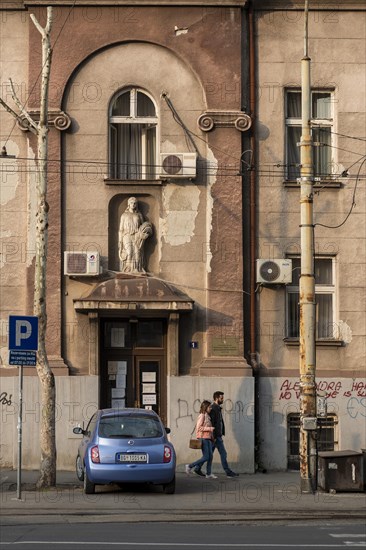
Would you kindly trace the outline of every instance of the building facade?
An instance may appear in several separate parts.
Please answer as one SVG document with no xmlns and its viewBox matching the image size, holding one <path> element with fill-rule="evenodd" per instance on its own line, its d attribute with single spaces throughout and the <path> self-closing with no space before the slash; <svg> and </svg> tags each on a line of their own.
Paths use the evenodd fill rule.
<svg viewBox="0 0 366 550">
<path fill-rule="evenodd" d="M 225 391 L 224 412 L 230 461 L 234 470 L 250 473 L 259 468 L 282 469 L 298 467 L 299 395 L 298 284 L 300 248 L 299 161 L 297 144 L 301 133 L 300 61 L 302 56 L 303 7 L 282 2 L 198 1 L 157 2 L 146 0 L 130 5 L 122 0 L 86 2 L 29 0 L 1 5 L 1 98 L 15 109 L 8 80 L 11 76 L 18 96 L 35 120 L 39 111 L 40 35 L 28 17 L 31 12 L 43 23 L 47 5 L 54 5 L 53 50 L 49 106 L 49 241 L 47 270 L 48 354 L 56 380 L 57 397 L 56 426 L 58 468 L 73 468 L 78 440 L 71 427 L 87 422 L 96 408 L 118 406 L 154 408 L 170 428 L 180 467 L 193 457 L 187 445 L 201 401 L 217 390 Z M 327 393 L 328 416 L 321 420 L 320 449 L 359 449 L 366 446 L 362 425 L 365 415 L 365 317 L 364 146 L 365 12 L 361 3 L 347 2 L 341 5 L 314 6 L 309 17 L 315 175 L 315 220 L 317 319 L 317 380 L 319 390 Z M 37 150 L 35 137 L 1 109 L 1 143 L 15 159 L 1 159 L 2 253 L 1 321 L 2 464 L 16 465 L 17 369 L 8 365 L 7 324 L 9 314 L 32 315 L 34 275 Z M 37 436 L 41 413 L 35 369 L 26 368 L 24 390 L 24 467 L 39 467 Z M 264 281 L 256 271 L 256 259 L 273 262 L 280 269 L 291 264 L 291 276 L 286 284 Z M 354 199 L 356 204 L 346 222 L 342 225 Z"/>
<path fill-rule="evenodd" d="M 364 6 L 357 2 L 310 4 L 308 24 L 309 32 L 309 55 L 311 59 L 313 160 L 315 181 L 313 199 L 314 225 L 316 314 L 316 381 L 318 392 L 327 396 L 327 417 L 321 418 L 318 439 L 318 450 L 360 450 L 365 443 L 365 280 L 365 195 L 364 191 L 365 163 L 365 50 L 366 26 Z M 292 276 L 288 284 L 259 283 L 257 290 L 257 339 L 260 405 L 258 417 L 259 447 L 259 463 L 270 469 L 297 468 L 299 463 L 299 316 L 300 232 L 299 147 L 301 132 L 301 72 L 300 61 L 303 56 L 304 16 L 302 5 L 288 6 L 281 2 L 259 2 L 254 2 L 257 64 L 257 122 L 256 129 L 258 161 L 257 166 L 257 258 L 279 261 L 275 264 L 285 271 L 288 260 L 292 260 Z"/>
<path fill-rule="evenodd" d="M 93 408 L 120 406 L 154 408 L 170 427 L 181 465 L 193 457 L 187 443 L 202 401 L 218 389 L 225 392 L 229 447 L 233 467 L 242 471 L 254 471 L 253 374 L 244 356 L 242 258 L 242 181 L 239 170 L 242 134 L 250 128 L 251 118 L 241 107 L 241 31 L 243 2 L 143 2 L 132 7 L 123 2 L 50 2 L 54 4 L 53 51 L 49 106 L 49 245 L 47 273 L 48 353 L 55 376 L 61 419 L 57 425 L 58 467 L 72 467 L 76 442 L 70 426 L 88 421 Z M 13 291 L 3 305 L 4 321 L 7 311 L 31 313 L 34 261 L 34 209 L 37 145 L 32 134 L 13 129 L 11 117 L 6 113 L 3 133 L 8 151 L 24 158 L 24 180 L 12 173 L 12 189 L 5 206 L 26 212 L 22 229 L 16 215 L 7 220 L 7 235 L 16 248 L 26 238 L 26 262 L 16 254 L 3 265 Z M 48 2 L 20 2 L 18 11 L 4 11 L 3 27 L 10 53 L 15 44 L 14 28 L 23 44 L 19 49 L 24 58 L 14 79 L 26 83 L 27 107 L 37 117 L 41 57 L 39 33 L 28 17 L 32 10 L 42 22 Z M 38 463 L 37 446 L 27 452 L 27 462 L 34 466 Z M 5 463 L 12 463 L 11 434 L 5 446 Z M 37 386 L 34 370 L 26 369 L 26 383 Z M 3 371 L 16 383 L 13 369 L 6 368 L 6 344 Z M 26 416 L 31 417 L 26 400 Z"/>
</svg>

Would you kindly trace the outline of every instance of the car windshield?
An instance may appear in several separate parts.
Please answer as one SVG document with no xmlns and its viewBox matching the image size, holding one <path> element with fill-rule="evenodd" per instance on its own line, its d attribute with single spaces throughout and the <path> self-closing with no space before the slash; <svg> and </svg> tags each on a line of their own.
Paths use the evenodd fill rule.
<svg viewBox="0 0 366 550">
<path fill-rule="evenodd" d="M 99 437 L 108 438 L 152 438 L 161 437 L 163 434 L 160 422 L 157 418 L 145 416 L 106 416 L 101 418 L 100 420 L 98 433 Z"/>
</svg>

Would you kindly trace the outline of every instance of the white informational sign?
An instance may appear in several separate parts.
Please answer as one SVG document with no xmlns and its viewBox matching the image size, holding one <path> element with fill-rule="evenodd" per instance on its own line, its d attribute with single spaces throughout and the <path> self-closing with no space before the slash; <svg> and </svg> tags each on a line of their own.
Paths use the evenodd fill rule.
<svg viewBox="0 0 366 550">
<path fill-rule="evenodd" d="M 156 384 L 154 383 L 143 383 L 142 386 L 142 393 L 146 393 L 155 394 L 156 392 Z"/>
<path fill-rule="evenodd" d="M 117 374 L 121 374 L 127 375 L 127 361 L 118 361 L 117 364 Z"/>
<path fill-rule="evenodd" d="M 119 372 L 116 376 L 116 387 L 119 388 L 125 388 L 126 386 L 126 375 L 124 374 L 119 374 Z"/>
<path fill-rule="evenodd" d="M 145 405 L 145 407 L 143 407 L 147 410 L 152 410 L 152 406 L 150 405 Z"/>
<path fill-rule="evenodd" d="M 117 372 L 117 362 L 115 361 L 108 361 L 108 374 L 111 375 L 116 374 Z"/>
<path fill-rule="evenodd" d="M 116 398 L 124 398 L 125 396 L 125 389 L 123 388 L 112 388 L 112 399 Z"/>
<path fill-rule="evenodd" d="M 142 382 L 156 382 L 156 372 L 142 372 Z"/>
<path fill-rule="evenodd" d="M 111 347 L 124 348 L 125 346 L 125 329 L 123 328 L 111 328 Z"/>
<path fill-rule="evenodd" d="M 116 408 L 120 409 L 125 408 L 125 399 L 112 399 L 112 408 Z"/>
<path fill-rule="evenodd" d="M 143 394 L 143 405 L 156 405 L 156 394 Z"/>
</svg>

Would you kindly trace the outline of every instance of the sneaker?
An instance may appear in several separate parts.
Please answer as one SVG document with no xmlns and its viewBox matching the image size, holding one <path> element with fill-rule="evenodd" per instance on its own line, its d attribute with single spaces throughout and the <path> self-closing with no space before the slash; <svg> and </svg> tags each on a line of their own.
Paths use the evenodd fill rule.
<svg viewBox="0 0 366 550">
<path fill-rule="evenodd" d="M 238 477 L 239 477 L 239 474 L 236 473 L 232 471 L 230 471 L 226 473 L 227 477 L 231 478 Z"/>
<path fill-rule="evenodd" d="M 193 472 L 195 474 L 202 477 L 205 477 L 205 474 L 199 469 L 194 469 Z"/>
<path fill-rule="evenodd" d="M 216 475 L 212 474 L 204 476 L 209 479 L 218 479 L 218 477 Z"/>
<path fill-rule="evenodd" d="M 190 475 L 192 471 L 192 470 L 187 463 L 185 466 L 185 473 L 188 475 Z"/>
</svg>

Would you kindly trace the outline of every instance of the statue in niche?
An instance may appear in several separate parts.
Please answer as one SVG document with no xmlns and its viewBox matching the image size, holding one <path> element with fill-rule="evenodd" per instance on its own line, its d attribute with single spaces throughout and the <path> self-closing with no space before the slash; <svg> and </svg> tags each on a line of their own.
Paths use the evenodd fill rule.
<svg viewBox="0 0 366 550">
<path fill-rule="evenodd" d="M 134 197 L 130 197 L 125 212 L 121 215 L 119 229 L 119 248 L 120 268 L 121 272 L 128 273 L 146 273 L 144 266 L 144 255 L 143 250 L 146 239 L 151 236 L 153 231 L 152 226 L 149 222 L 144 221 L 143 215 L 138 208 L 138 200 Z"/>
</svg>

